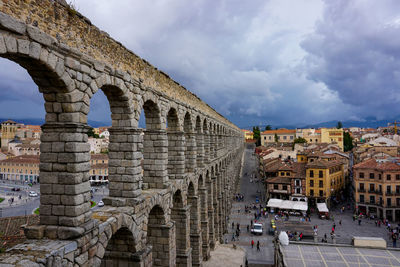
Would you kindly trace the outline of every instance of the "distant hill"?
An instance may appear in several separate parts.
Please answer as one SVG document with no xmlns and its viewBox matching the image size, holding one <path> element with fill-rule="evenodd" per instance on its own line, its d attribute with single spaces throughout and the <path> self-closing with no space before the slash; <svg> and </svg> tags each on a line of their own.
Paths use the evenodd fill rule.
<svg viewBox="0 0 400 267">
<path fill-rule="evenodd" d="M 34 118 L 0 118 L 0 123 L 7 120 L 12 120 L 16 122 L 25 124 L 26 125 L 41 125 L 45 123 L 45 121 L 44 119 Z M 96 127 L 105 126 L 111 126 L 111 123 L 95 121 L 89 120 L 88 123 L 90 126 L 96 128 Z"/>
</svg>

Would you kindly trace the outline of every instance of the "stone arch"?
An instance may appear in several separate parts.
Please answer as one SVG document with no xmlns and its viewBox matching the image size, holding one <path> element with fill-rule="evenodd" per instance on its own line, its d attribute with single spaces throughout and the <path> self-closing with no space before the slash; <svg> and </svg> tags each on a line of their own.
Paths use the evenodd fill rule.
<svg viewBox="0 0 400 267">
<path fill-rule="evenodd" d="M 154 205 L 150 211 L 148 216 L 147 231 L 147 244 L 152 247 L 152 266 L 175 266 L 175 255 L 176 257 L 174 242 L 171 242 L 171 240 L 174 236 L 174 228 L 172 224 L 166 222 L 166 215 L 163 209 L 160 205 Z"/>
<path fill-rule="evenodd" d="M 197 114 L 195 123 L 196 141 L 196 147 L 197 151 L 196 156 L 196 163 L 198 167 L 203 167 L 204 161 L 204 135 L 203 133 L 201 119 L 199 115 L 198 116 Z"/>
<path fill-rule="evenodd" d="M 199 197 L 196 191 L 195 184 L 190 180 L 187 190 L 187 201 L 189 206 L 190 212 L 190 221 L 189 225 L 190 229 L 189 231 L 190 235 L 190 246 L 192 249 L 192 265 L 200 266 L 202 261 L 202 239 L 201 235 L 200 214 L 200 202 Z"/>
<path fill-rule="evenodd" d="M 168 148 L 168 173 L 169 179 L 180 179 L 184 177 L 185 171 L 185 153 L 184 138 L 184 134 L 181 129 L 181 125 L 178 114 L 178 109 L 171 106 L 167 114 L 167 120 L 168 128 L 167 126 Z"/>
<path fill-rule="evenodd" d="M 183 193 L 179 188 L 173 195 L 173 205 L 171 209 L 171 220 L 175 222 L 175 231 L 176 253 L 176 258 L 177 266 L 187 266 L 191 262 L 190 239 L 189 231 L 190 229 L 190 214 L 189 207 L 185 205 Z"/>
<path fill-rule="evenodd" d="M 185 114 L 184 119 L 183 127 L 185 135 L 185 167 L 186 173 L 194 172 L 196 167 L 196 137 L 194 132 L 194 128 L 192 116 L 188 110 Z"/>
<path fill-rule="evenodd" d="M 161 122 L 161 114 L 159 105 L 155 102 L 154 103 L 155 98 L 146 100 L 146 97 L 144 97 L 143 109 L 145 114 L 146 125 L 146 129 L 144 130 L 143 143 L 143 185 L 144 189 L 152 188 L 161 189 L 165 188 L 168 181 L 167 169 L 168 159 L 168 146 L 167 135 Z M 146 94 L 149 98 L 151 95 Z"/>
<path fill-rule="evenodd" d="M 208 213 L 207 191 L 207 187 L 205 185 L 205 179 L 203 178 L 203 174 L 200 174 L 198 180 L 198 191 L 200 210 L 200 219 L 201 237 L 202 251 L 201 255 L 203 260 L 207 260 L 210 257 L 209 239 Z"/>
</svg>

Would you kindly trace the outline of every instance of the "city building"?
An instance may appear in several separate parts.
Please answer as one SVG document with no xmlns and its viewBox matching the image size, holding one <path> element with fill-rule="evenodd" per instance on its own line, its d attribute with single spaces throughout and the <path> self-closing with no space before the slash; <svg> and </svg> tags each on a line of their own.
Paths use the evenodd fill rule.
<svg viewBox="0 0 400 267">
<path fill-rule="evenodd" d="M 8 149 L 8 143 L 15 138 L 16 132 L 17 132 L 18 124 L 15 122 L 11 120 L 8 120 L 1 123 L 1 148 L 3 151 L 7 151 Z"/>
<path fill-rule="evenodd" d="M 387 219 L 391 221 L 400 221 L 400 166 L 393 162 L 383 160 L 379 160 L 371 158 L 357 164 L 353 166 L 354 178 L 356 209 L 360 212 L 367 214 L 376 215 L 378 218 Z"/>
<path fill-rule="evenodd" d="M 13 157 L 0 161 L 0 179 L 7 180 L 30 182 L 39 182 L 39 155 L 23 155 L 21 156 Z"/>
<path fill-rule="evenodd" d="M 296 136 L 296 130 L 294 129 L 280 129 L 276 130 L 269 130 L 262 132 L 261 133 L 261 145 L 266 145 L 272 143 L 292 143 L 294 140 Z"/>
<path fill-rule="evenodd" d="M 308 129 L 296 129 L 296 138 L 300 137 L 305 139 L 307 142 L 307 144 L 321 143 L 321 131 L 320 129 L 316 129 L 310 128 Z"/>
<path fill-rule="evenodd" d="M 332 198 L 339 198 L 340 194 L 341 194 L 345 184 L 344 165 L 342 161 L 337 159 L 335 155 L 327 155 L 321 152 L 317 152 L 306 154 L 303 153 L 298 155 L 297 160 L 300 163 L 304 163 L 306 171 L 306 196 L 308 197 L 310 205 L 317 205 L 315 204 L 325 202 L 329 208 L 330 207 Z"/>
<path fill-rule="evenodd" d="M 248 130 L 244 129 L 242 129 L 242 130 L 244 134 L 245 140 L 249 140 L 253 139 L 253 131 Z"/>
<path fill-rule="evenodd" d="M 108 183 L 108 155 L 106 154 L 92 154 L 91 157 L 90 164 L 91 162 L 90 179 L 90 183 L 93 185 L 97 185 L 104 184 Z"/>
<path fill-rule="evenodd" d="M 321 133 L 321 143 L 336 143 L 340 147 L 341 151 L 344 151 L 343 136 L 343 129 L 331 128 L 322 128 L 320 129 Z"/>
</svg>

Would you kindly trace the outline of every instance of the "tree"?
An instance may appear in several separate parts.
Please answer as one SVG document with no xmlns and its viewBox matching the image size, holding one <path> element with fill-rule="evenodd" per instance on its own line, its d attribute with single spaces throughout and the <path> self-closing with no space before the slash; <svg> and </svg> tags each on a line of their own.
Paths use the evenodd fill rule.
<svg viewBox="0 0 400 267">
<path fill-rule="evenodd" d="M 336 128 L 339 129 L 343 128 L 343 125 L 341 121 L 338 121 Z"/>
<path fill-rule="evenodd" d="M 265 130 L 267 131 L 268 130 L 272 130 L 272 129 L 271 125 L 266 125 Z"/>
<path fill-rule="evenodd" d="M 260 130 L 258 126 L 254 126 L 256 127 L 253 127 L 253 139 L 254 139 L 258 140 L 256 142 L 256 146 L 260 146 L 261 145 L 261 141 Z"/>
<path fill-rule="evenodd" d="M 94 133 L 93 128 L 89 128 L 88 133 L 87 132 L 88 137 L 99 138 L 99 135 Z"/>
<path fill-rule="evenodd" d="M 277 142 L 279 141 L 278 135 L 275 133 L 274 138 L 276 143 Z"/>
<path fill-rule="evenodd" d="M 298 138 L 294 139 L 293 144 L 293 150 L 295 145 L 297 143 L 307 143 L 307 140 L 305 138 L 301 137 L 296 137 Z"/>
<path fill-rule="evenodd" d="M 349 151 L 353 149 L 353 139 L 350 134 L 349 132 L 344 132 L 344 150 L 345 152 Z"/>
</svg>

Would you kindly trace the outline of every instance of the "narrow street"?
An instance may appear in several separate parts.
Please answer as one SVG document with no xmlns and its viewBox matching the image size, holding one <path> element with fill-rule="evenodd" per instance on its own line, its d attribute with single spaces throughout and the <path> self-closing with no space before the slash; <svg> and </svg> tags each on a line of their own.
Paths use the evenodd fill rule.
<svg viewBox="0 0 400 267">
<path fill-rule="evenodd" d="M 245 213 L 245 206 L 257 206 L 257 211 L 261 203 L 265 208 L 265 190 L 262 182 L 257 179 L 257 162 L 253 147 L 251 148 L 246 148 L 244 158 L 242 174 L 239 191 L 244 197 L 243 201 L 238 202 L 234 201 L 229 219 L 228 230 L 228 234 L 225 235 L 225 241 L 238 245 L 245 249 L 249 266 L 272 266 L 274 262 L 274 249 L 272 241 L 274 236 L 267 235 L 270 219 L 261 217 L 257 222 L 261 222 L 263 225 L 263 234 L 256 236 L 247 231 L 247 225 L 251 230 L 251 219 L 254 223 L 255 214 L 256 210 L 252 208 L 249 212 Z M 240 235 L 238 239 L 235 236 L 235 241 L 232 240 L 232 236 L 236 229 L 239 222 L 240 226 Z M 256 242 L 260 241 L 260 251 L 257 251 Z M 254 246 L 252 249 L 251 242 L 254 239 Z M 260 201 L 256 204 L 256 198 Z M 232 223 L 234 223 L 234 229 L 232 229 Z"/>
</svg>

